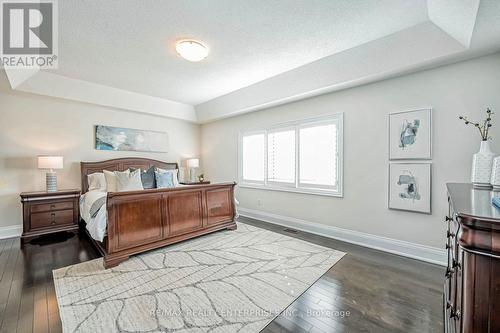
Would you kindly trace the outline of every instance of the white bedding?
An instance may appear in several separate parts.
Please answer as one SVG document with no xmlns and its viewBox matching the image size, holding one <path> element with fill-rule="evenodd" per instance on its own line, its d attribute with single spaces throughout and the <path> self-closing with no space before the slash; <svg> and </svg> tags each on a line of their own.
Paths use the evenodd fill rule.
<svg viewBox="0 0 500 333">
<path fill-rule="evenodd" d="M 106 234 L 107 222 L 107 215 L 106 204 L 103 205 L 94 218 L 90 217 L 90 210 L 94 202 L 100 198 L 107 196 L 107 192 L 96 190 L 92 190 L 82 195 L 80 199 L 80 214 L 82 218 L 86 223 L 86 227 L 91 237 L 97 240 L 102 242 Z"/>
</svg>

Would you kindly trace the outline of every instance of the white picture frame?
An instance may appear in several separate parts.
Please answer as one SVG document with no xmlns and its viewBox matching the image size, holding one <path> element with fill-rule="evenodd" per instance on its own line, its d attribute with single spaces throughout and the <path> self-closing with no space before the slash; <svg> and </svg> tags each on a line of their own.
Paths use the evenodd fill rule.
<svg viewBox="0 0 500 333">
<path fill-rule="evenodd" d="M 432 159 L 432 109 L 429 108 L 415 110 L 391 113 L 389 115 L 389 160 L 428 160 Z"/>
<path fill-rule="evenodd" d="M 431 214 L 432 172 L 432 163 L 389 163 L 388 209 L 416 212 L 427 214 Z"/>
</svg>

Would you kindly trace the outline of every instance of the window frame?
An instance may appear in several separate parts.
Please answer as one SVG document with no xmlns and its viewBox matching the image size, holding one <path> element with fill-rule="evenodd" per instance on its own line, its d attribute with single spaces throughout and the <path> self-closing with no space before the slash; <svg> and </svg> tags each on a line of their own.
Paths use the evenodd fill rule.
<svg viewBox="0 0 500 333">
<path fill-rule="evenodd" d="M 239 186 L 243 188 L 250 188 L 277 191 L 291 192 L 326 196 L 343 197 L 343 154 L 344 136 L 343 132 L 344 120 L 343 113 L 336 113 L 318 117 L 295 120 L 290 122 L 276 124 L 261 130 L 240 132 L 238 136 L 238 174 Z M 300 129 L 317 126 L 324 124 L 337 124 L 337 171 L 337 186 L 320 185 L 300 183 Z M 268 134 L 274 132 L 290 130 L 291 129 L 295 130 L 295 183 L 289 183 L 268 181 Z M 260 182 L 243 180 L 243 137 L 256 134 L 264 134 L 264 181 Z"/>
</svg>

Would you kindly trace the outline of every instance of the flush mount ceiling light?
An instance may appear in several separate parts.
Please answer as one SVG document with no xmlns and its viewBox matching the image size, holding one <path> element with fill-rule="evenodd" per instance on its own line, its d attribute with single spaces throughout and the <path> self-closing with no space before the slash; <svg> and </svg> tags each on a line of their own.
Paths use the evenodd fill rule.
<svg viewBox="0 0 500 333">
<path fill-rule="evenodd" d="M 200 61 L 207 57 L 209 51 L 207 47 L 202 43 L 198 41 L 194 40 L 181 40 L 177 42 L 175 47 L 178 54 L 185 59 L 189 61 L 195 62 Z"/>
</svg>

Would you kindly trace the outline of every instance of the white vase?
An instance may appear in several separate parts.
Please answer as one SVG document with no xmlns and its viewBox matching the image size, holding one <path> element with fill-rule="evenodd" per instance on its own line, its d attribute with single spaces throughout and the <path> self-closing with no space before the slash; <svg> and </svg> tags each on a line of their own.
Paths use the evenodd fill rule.
<svg viewBox="0 0 500 333">
<path fill-rule="evenodd" d="M 489 141 L 481 141 L 480 151 L 473 155 L 473 159 L 471 177 L 471 182 L 476 186 L 487 187 L 491 186 L 490 184 L 492 169 L 493 160 L 495 156 L 490 148 Z"/>
<path fill-rule="evenodd" d="M 494 158 L 492 165 L 491 180 L 490 179 L 491 185 L 496 189 L 500 189 L 500 156 L 496 156 L 498 157 Z"/>
</svg>

